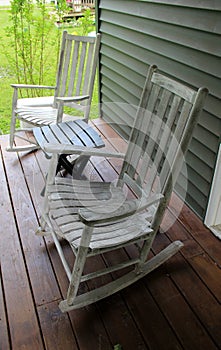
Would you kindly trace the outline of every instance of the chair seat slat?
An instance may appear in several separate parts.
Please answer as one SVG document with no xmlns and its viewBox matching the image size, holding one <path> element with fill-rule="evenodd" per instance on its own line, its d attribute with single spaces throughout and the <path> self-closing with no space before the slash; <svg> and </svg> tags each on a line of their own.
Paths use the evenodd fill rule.
<svg viewBox="0 0 221 350">
<path fill-rule="evenodd" d="M 77 121 L 72 121 L 64 123 L 54 124 L 47 126 L 42 126 L 42 133 L 39 133 L 37 129 L 38 128 L 34 129 L 34 134 L 36 139 L 38 143 L 41 147 L 46 147 L 46 143 L 59 144 L 70 144 L 78 146 L 99 147 L 103 147 L 104 143 L 101 138 L 91 126 L 84 122 L 76 120 Z M 45 135 L 45 139 L 43 141 L 43 135 Z"/>
<path fill-rule="evenodd" d="M 95 147 L 103 147 L 104 145 L 104 143 L 101 137 L 91 126 L 87 125 L 86 124 L 85 122 L 79 119 L 74 122 L 79 125 L 84 132 L 88 135 L 94 144 Z"/>
<path fill-rule="evenodd" d="M 81 141 L 84 146 L 89 147 L 94 147 L 94 145 L 93 141 L 84 130 L 80 127 L 79 127 L 78 123 L 76 123 L 72 122 L 74 123 L 69 123 L 69 126 L 76 135 Z M 86 128 L 88 127 L 86 124 Z"/>
</svg>

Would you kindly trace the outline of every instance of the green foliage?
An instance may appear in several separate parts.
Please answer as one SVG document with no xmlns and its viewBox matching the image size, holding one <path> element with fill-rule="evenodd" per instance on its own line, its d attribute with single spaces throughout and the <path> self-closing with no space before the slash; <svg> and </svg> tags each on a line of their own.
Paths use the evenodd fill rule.
<svg viewBox="0 0 221 350">
<path fill-rule="evenodd" d="M 0 38 L 1 42 L 0 59 L 0 134 L 4 134 L 9 132 L 9 124 L 11 112 L 12 94 L 12 89 L 9 84 L 12 83 L 13 75 L 10 65 L 7 58 L 4 54 L 3 43 L 6 47 L 9 41 L 5 36 L 5 28 L 9 23 L 9 14 L 7 9 L 0 11 Z"/>
<path fill-rule="evenodd" d="M 58 3 L 57 4 L 55 9 L 50 15 L 54 22 L 58 22 L 62 23 L 63 21 L 63 16 L 69 12 L 69 8 L 66 2 L 66 0 L 60 0 L 56 2 Z"/>
<path fill-rule="evenodd" d="M 114 350 L 123 350 L 121 345 L 120 344 L 116 344 L 114 347 Z"/>
<path fill-rule="evenodd" d="M 52 36 L 50 35 L 54 28 L 54 22 L 50 19 L 46 5 L 44 0 L 37 0 L 36 5 L 33 4 L 33 0 L 11 0 L 10 20 L 10 24 L 6 29 L 6 35 L 8 39 L 9 46 L 3 46 L 9 62 L 11 69 L 16 76 L 18 83 L 33 84 L 43 84 L 47 80 L 48 84 L 48 74 L 47 76 L 48 67 L 52 64 L 57 64 L 57 62 L 48 62 L 48 57 L 52 46 L 55 47 L 57 52 L 55 57 L 57 57 L 59 46 L 59 40 L 60 32 L 57 31 L 57 37 Z M 31 90 L 32 94 L 38 95 L 38 90 Z M 26 91 L 27 97 L 30 91 Z M 13 49 L 14 55 L 11 54 Z"/>
<path fill-rule="evenodd" d="M 77 21 L 77 25 L 81 27 L 81 35 L 85 36 L 86 35 L 90 32 L 93 27 L 94 23 L 94 19 L 91 13 L 90 9 L 88 9 L 84 11 L 83 16 L 78 19 Z"/>
</svg>

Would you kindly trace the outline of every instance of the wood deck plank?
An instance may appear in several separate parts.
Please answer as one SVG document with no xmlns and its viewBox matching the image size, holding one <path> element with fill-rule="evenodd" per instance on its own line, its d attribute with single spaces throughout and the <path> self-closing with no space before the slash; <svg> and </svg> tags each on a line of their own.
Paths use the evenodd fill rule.
<svg viewBox="0 0 221 350">
<path fill-rule="evenodd" d="M 197 314 L 199 319 L 209 333 L 215 344 L 219 347 L 221 343 L 221 332 L 219 331 L 220 327 L 221 319 L 221 306 L 210 292 L 207 287 L 193 270 L 187 262 L 183 260 L 179 254 L 174 258 L 178 265 L 182 261 L 183 268 L 182 273 L 183 274 L 179 274 L 179 271 L 174 269 L 171 265 L 170 270 L 171 277 L 178 287 L 181 292 L 188 302 L 195 314 Z M 172 263 L 168 261 L 168 267 Z M 210 348 L 208 345 L 208 349 Z"/>
<path fill-rule="evenodd" d="M 113 350 L 115 344 L 121 344 L 123 349 L 158 350 L 183 349 L 188 350 L 221 349 L 221 305 L 221 242 L 209 231 L 189 208 L 183 204 L 175 194 L 172 198 L 169 209 L 152 250 L 156 252 L 173 240 L 179 239 L 184 242 L 184 249 L 165 264 L 142 280 L 111 297 L 82 309 L 73 311 L 67 314 L 61 314 L 57 305 L 61 298 L 65 298 L 68 282 L 59 258 L 50 237 L 43 238 L 35 236 L 34 232 L 38 224 L 38 218 L 41 213 L 42 199 L 40 193 L 44 183 L 44 177 L 47 172 L 48 161 L 41 151 L 22 156 L 15 153 L 6 153 L 4 149 L 7 143 L 7 136 L 0 136 L 3 158 L 0 162 L 1 204 L 0 218 L 1 222 L 0 243 L 1 264 L 0 297 L 0 349 L 40 349 Z M 110 158 L 108 160 L 92 157 L 85 174 L 94 179 L 103 179 L 113 181 L 120 169 L 121 160 Z M 111 127 L 98 118 L 91 122 L 106 141 L 108 149 L 123 153 L 127 143 L 118 137 Z M 87 270 L 124 257 L 125 251 L 121 249 L 118 254 L 105 254 L 105 260 L 92 258 Z M 94 283 L 102 282 L 103 277 L 82 286 L 82 288 L 93 288 Z M 68 246 L 64 245 L 68 259 L 73 264 L 73 255 Z M 133 256 L 134 250 L 128 247 L 126 253 Z"/>
<path fill-rule="evenodd" d="M 161 309 L 161 310 L 166 317 L 171 326 L 171 327 L 176 334 L 181 343 L 183 348 L 187 350 L 194 349 L 212 349 L 218 349 L 208 335 L 206 329 L 203 328 L 200 321 L 191 308 L 180 293 L 178 289 L 171 282 L 168 271 L 160 267 L 159 271 L 155 272 L 145 281 L 147 286 Z"/>
<path fill-rule="evenodd" d="M 8 180 L 6 179 L 2 161 L 0 164 L 0 172 L 1 184 L 5 184 L 1 186 L 1 210 L 0 214 L 1 230 L 1 242 L 0 246 L 1 266 L 2 278 L 4 287 L 5 299 L 9 328 L 9 332 L 10 342 L 13 349 L 21 349 L 27 348 L 39 350 L 43 349 L 43 345 L 34 303 L 24 260 L 23 252 L 17 231 L 13 210 L 14 209 L 11 205 L 10 197 L 7 186 Z M 14 187 L 16 193 L 22 193 L 18 191 L 18 187 L 11 186 L 11 191 Z M 10 176 L 16 178 L 16 172 L 12 172 Z"/>
<path fill-rule="evenodd" d="M 142 330 L 142 334 L 148 349 L 162 349 L 167 343 L 168 348 L 183 349 L 176 335 L 171 329 L 170 325 L 158 306 L 158 304 L 155 300 L 142 281 L 138 281 L 137 283 L 121 291 L 122 296 L 136 323 L 139 330 Z M 126 250 L 121 250 L 117 252 L 105 254 L 107 265 L 123 262 L 129 255 L 132 258 L 136 257 L 136 249 L 132 246 L 128 246 Z M 122 273 L 120 270 L 112 274 L 116 277 L 120 277 Z M 151 315 L 151 322 L 149 322 L 148 315 Z M 159 329 L 160 331 L 160 338 L 159 335 Z"/>
<path fill-rule="evenodd" d="M 208 285 L 208 287 L 210 291 L 219 302 L 220 304 L 221 302 L 221 276 L 220 269 L 217 265 L 208 255 L 204 253 L 205 254 L 195 256 L 188 260 L 192 267 L 202 280 L 207 287 Z"/>
<path fill-rule="evenodd" d="M 102 345 L 104 349 L 111 349 L 111 343 L 103 323 L 96 306 L 90 305 L 86 307 L 69 313 L 70 321 L 78 343 L 81 350 L 94 349 L 98 349 Z M 68 286 L 68 281 L 62 265 L 55 248 L 53 243 L 50 242 L 50 238 L 47 238 L 47 243 L 49 248 L 49 252 L 51 259 L 61 291 L 63 297 L 65 300 Z M 70 266 L 73 266 L 74 259 L 73 254 L 71 250 L 69 245 L 64 242 L 63 247 L 65 254 L 67 260 Z M 95 263 L 97 264 L 97 260 L 92 258 L 92 264 L 90 261 L 90 268 L 94 269 L 93 268 Z"/>
<path fill-rule="evenodd" d="M 8 332 L 7 317 L 6 313 L 5 302 L 3 293 L 4 289 L 3 291 L 2 277 L 1 270 L 0 271 L 0 349 L 9 350 L 10 348 Z"/>
<path fill-rule="evenodd" d="M 177 196 L 174 201 L 175 202 L 171 201 L 171 208 L 174 213 L 174 215 L 178 217 L 182 224 L 191 235 L 193 240 L 195 240 L 199 246 L 201 246 L 215 262 L 221 266 L 220 242 L 220 240 L 210 232 L 210 231 L 202 222 L 197 216 L 188 206 L 184 205 L 178 214 L 176 210 L 177 203 L 180 203 L 180 200 Z"/>
<path fill-rule="evenodd" d="M 25 259 L 35 299 L 36 304 L 39 305 L 59 299 L 61 297 L 51 266 L 46 250 L 44 248 L 44 242 L 41 237 L 35 235 L 35 232 L 39 224 L 36 217 L 36 210 L 33 206 L 32 198 L 30 196 L 29 189 L 27 186 L 29 179 L 33 183 L 39 179 L 39 175 L 35 177 L 36 170 L 33 156 L 30 154 L 23 158 L 23 164 L 25 160 L 33 159 L 31 163 L 29 161 L 30 168 L 28 177 L 26 172 L 26 183 L 25 181 L 24 174 L 19 159 L 16 159 L 16 154 L 4 151 L 3 149 L 3 155 L 6 162 L 6 171 L 10 188 L 16 188 L 18 191 L 12 191 L 11 195 L 14 207 L 16 219 Z M 36 194 L 39 190 L 36 183 L 34 193 Z M 3 142 L 3 146 L 7 145 Z"/>
<path fill-rule="evenodd" d="M 6 350 L 10 349 L 9 338 L 8 329 L 7 318 L 5 302 L 4 289 L 3 282 L 2 269 L 1 264 L 3 251 L 2 253 L 2 244 L 1 240 L 4 238 L 0 237 L 0 254 L 1 258 L 0 263 L 0 336 L 0 349 L 4 349 Z M 3 165 L 1 151 L 0 153 L 0 170 L 2 174 L 0 178 L 0 182 L 1 188 L 6 185 L 5 181 L 4 173 L 2 165 Z M 4 218 L 2 214 L 3 214 L 1 210 L 0 213 L 0 222 L 3 224 Z M 1 202 L 1 207 L 4 205 L 2 201 Z M 3 225 L 3 229 L 4 229 L 4 225 Z"/>
<path fill-rule="evenodd" d="M 140 330 L 150 350 L 165 349 L 165 343 L 168 349 L 183 349 L 175 333 L 171 328 L 167 320 L 161 311 L 157 303 L 151 294 L 146 288 L 142 280 L 135 284 L 129 288 L 127 288 L 123 291 L 123 295 L 128 307 L 136 322 L 137 326 Z"/>
<path fill-rule="evenodd" d="M 207 330 L 203 328 L 200 321 L 190 306 L 187 300 L 182 295 L 171 277 L 171 271 L 175 270 L 179 274 L 182 276 L 183 264 L 183 259 L 179 260 L 175 260 L 173 256 L 170 260 L 171 265 L 164 264 L 164 265 L 144 278 L 143 281 L 147 289 L 152 296 L 171 328 L 174 332 L 178 340 L 175 348 L 179 346 L 187 350 L 192 349 L 204 349 L 202 346 L 205 345 L 205 348 L 212 349 L 217 349 L 213 342 L 208 337 Z M 155 253 L 167 246 L 170 242 L 166 236 L 159 234 L 156 241 L 155 240 L 154 249 Z M 130 248 L 130 256 L 134 256 L 132 251 Z M 200 344 L 197 339 L 200 337 Z M 168 328 L 166 328 L 166 332 L 168 332 Z M 179 253 L 177 255 L 182 257 Z M 170 272 L 170 265 L 172 269 Z M 162 334 L 163 337 L 166 336 Z M 185 283 L 184 279 L 183 283 Z"/>
<path fill-rule="evenodd" d="M 134 321 L 132 316 L 129 311 L 122 298 L 121 293 L 117 293 L 108 298 L 100 301 L 97 306 L 99 313 L 112 344 L 112 349 L 116 344 L 120 344 L 125 349 L 131 350 L 136 349 L 145 349 L 146 347 L 145 343 L 141 334 Z M 92 289 L 100 282 L 102 284 L 106 283 L 111 282 L 110 276 L 104 276 L 99 279 L 92 280 L 89 284 L 89 288 Z M 100 269 L 105 267 L 105 262 L 101 259 L 93 259 L 93 268 Z M 88 273 L 92 271 L 92 267 L 89 265 L 85 272 Z M 127 335 L 125 338 L 125 333 Z"/>
<path fill-rule="evenodd" d="M 45 343 L 47 349 L 59 350 L 63 349 L 68 350 L 78 350 L 80 349 L 77 344 L 71 325 L 68 314 L 61 313 L 58 307 L 58 302 L 51 302 L 53 303 L 48 303 L 38 307 L 38 312 L 42 329 L 43 336 Z"/>
<path fill-rule="evenodd" d="M 203 345 L 205 348 L 212 349 L 219 348 L 220 344 L 220 334 L 217 334 L 217 327 L 221 321 L 221 307 L 214 297 L 209 291 L 202 281 L 189 264 L 187 260 L 183 258 L 181 249 L 181 252 L 175 255 L 172 259 L 168 260 L 164 266 L 167 276 L 172 279 L 179 293 L 182 294 L 185 301 L 189 306 L 191 311 L 187 318 L 189 319 L 188 324 L 190 327 L 190 333 L 200 336 L 199 350 Z M 163 248 L 169 243 L 166 235 L 159 234 L 159 239 L 156 240 L 154 246 L 156 253 Z M 183 309 L 176 300 L 176 305 L 179 310 Z M 210 332 L 211 340 L 208 339 L 207 331 Z M 186 334 L 185 341 L 191 336 Z M 178 325 L 178 321 L 176 321 L 176 328 Z M 197 327 L 195 332 L 193 327 Z M 195 322 L 191 325 L 192 320 Z M 193 338 L 191 342 L 193 346 Z M 207 343 L 207 348 L 205 342 L 205 340 Z"/>
<path fill-rule="evenodd" d="M 184 349 L 199 349 L 203 348 L 213 349 L 217 349 L 217 348 L 213 341 L 208 337 L 207 328 L 202 326 L 201 320 L 189 301 L 189 299 L 185 297 L 185 293 L 180 293 L 180 288 L 184 288 L 188 282 L 185 279 L 185 270 L 188 265 L 187 264 L 181 253 L 178 253 L 162 266 L 144 279 L 144 281 L 154 297 L 166 317 L 180 340 Z M 165 234 L 160 233 L 155 242 L 153 248 L 155 253 L 156 253 L 168 245 L 170 241 Z M 201 282 L 196 274 L 195 276 L 194 274 L 192 282 L 194 285 Z M 181 279 L 180 284 L 178 283 L 173 274 L 174 270 Z M 200 292 L 200 288 L 197 295 L 199 299 Z M 161 284 L 164 288 L 159 288 Z M 193 273 L 190 269 L 189 274 Z M 188 287 L 192 288 L 192 284 Z"/>
</svg>

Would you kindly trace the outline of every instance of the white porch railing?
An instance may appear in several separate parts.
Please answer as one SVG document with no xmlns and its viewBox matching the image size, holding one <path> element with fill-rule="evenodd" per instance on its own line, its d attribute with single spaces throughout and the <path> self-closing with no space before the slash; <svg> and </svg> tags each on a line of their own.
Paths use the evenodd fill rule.
<svg viewBox="0 0 221 350">
<path fill-rule="evenodd" d="M 76 12 L 81 12 L 83 9 L 88 8 L 94 8 L 95 6 L 95 0 L 70 0 L 72 1 L 68 0 L 69 4 L 72 3 L 73 10 Z"/>
<path fill-rule="evenodd" d="M 221 239 L 221 145 L 220 143 L 219 151 L 217 159 L 216 167 L 213 180 L 207 211 L 204 223 L 205 223 L 206 226 L 210 228 L 210 229 L 217 237 Z"/>
</svg>

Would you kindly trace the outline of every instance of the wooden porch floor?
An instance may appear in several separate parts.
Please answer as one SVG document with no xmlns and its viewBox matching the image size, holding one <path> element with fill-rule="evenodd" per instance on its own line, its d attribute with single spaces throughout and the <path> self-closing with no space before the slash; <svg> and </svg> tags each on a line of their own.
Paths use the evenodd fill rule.
<svg viewBox="0 0 221 350">
<path fill-rule="evenodd" d="M 181 349 L 206 350 L 221 349 L 221 244 L 191 211 L 187 206 L 182 207 L 178 220 L 175 221 L 180 202 L 174 195 L 162 226 L 165 229 L 169 227 L 165 233 L 160 232 L 154 244 L 153 254 L 173 240 L 180 239 L 185 245 L 183 250 L 161 267 L 134 285 L 115 295 L 86 308 L 64 314 L 59 311 L 58 304 L 65 295 L 67 280 L 56 251 L 50 239 L 36 236 L 35 232 L 41 212 L 42 199 L 40 195 L 48 162 L 41 151 L 22 156 L 15 153 L 8 153 L 4 150 L 8 142 L 8 136 L 0 136 L 1 145 L 0 178 L 1 183 L 0 240 L 0 349 L 63 350 L 106 350 L 120 348 L 114 346 L 120 344 L 123 350 L 141 350 L 145 349 L 166 350 Z M 104 179 L 113 180 L 119 167 L 119 161 L 92 160 L 96 170 L 89 167 L 89 176 L 96 178 L 100 176 Z M 94 123 L 107 141 L 108 147 L 113 148 L 113 142 L 118 150 L 122 151 L 125 147 L 125 143 L 115 135 L 112 129 L 98 119 Z M 98 260 L 94 258 L 93 264 L 100 264 Z M 71 253 L 67 246 L 67 254 Z"/>
</svg>

